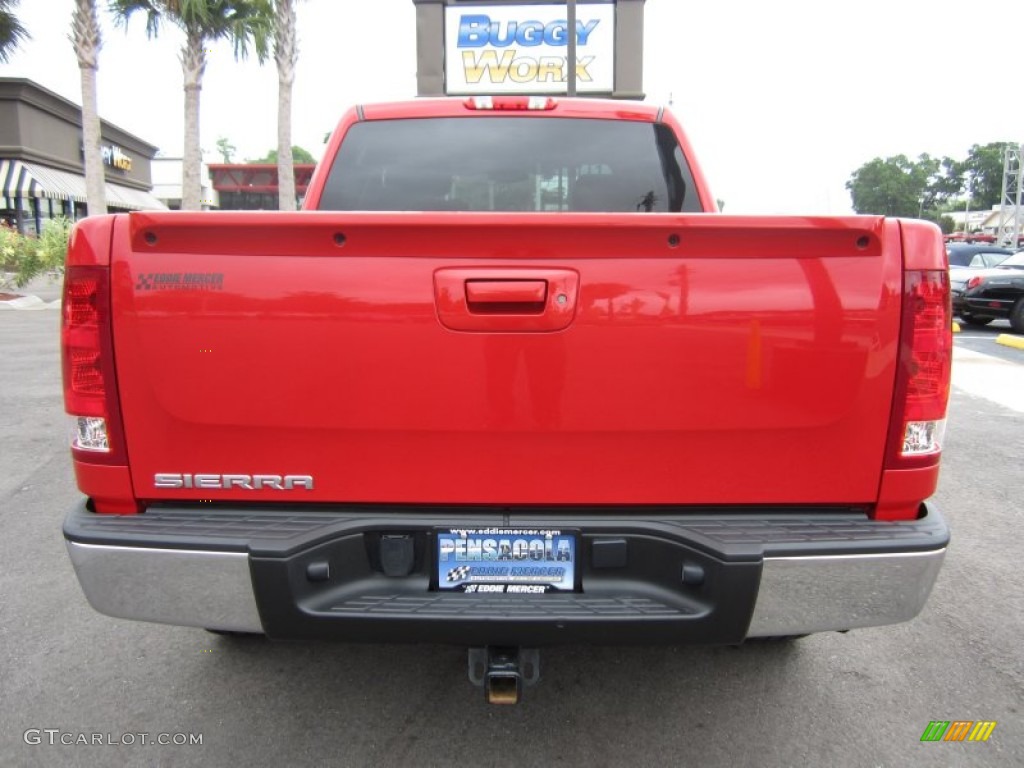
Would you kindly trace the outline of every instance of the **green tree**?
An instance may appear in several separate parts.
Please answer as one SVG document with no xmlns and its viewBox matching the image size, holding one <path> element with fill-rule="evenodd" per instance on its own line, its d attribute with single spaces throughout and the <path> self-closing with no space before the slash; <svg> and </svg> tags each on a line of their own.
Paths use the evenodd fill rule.
<svg viewBox="0 0 1024 768">
<path fill-rule="evenodd" d="M 221 154 L 223 163 L 228 164 L 232 162 L 232 156 L 237 150 L 236 145 L 231 144 L 228 138 L 224 137 L 219 137 L 216 143 L 217 151 Z"/>
<path fill-rule="evenodd" d="M 845 184 L 851 195 L 853 208 L 857 213 L 918 218 L 934 210 L 939 200 L 933 183 L 941 174 L 942 162 L 924 153 L 915 161 L 901 154 L 893 157 L 873 159 L 856 170 Z"/>
<path fill-rule="evenodd" d="M 13 8 L 18 4 L 18 0 L 0 0 L 0 62 L 7 62 L 12 52 L 23 41 L 31 37 L 14 13 Z"/>
<path fill-rule="evenodd" d="M 70 39 L 73 45 L 79 65 L 82 97 L 82 118 L 83 146 L 87 209 L 88 215 L 101 215 L 107 212 L 104 173 L 101 150 L 101 129 L 97 103 L 97 87 L 98 55 L 102 45 L 100 29 L 97 17 L 96 0 L 75 0 Z"/>
<path fill-rule="evenodd" d="M 947 157 L 937 160 L 925 154 L 914 161 L 903 155 L 885 159 L 876 158 L 857 169 L 847 183 L 855 210 L 862 213 L 885 213 L 889 215 L 918 216 L 939 223 L 946 232 L 951 219 L 942 217 L 954 210 L 988 210 L 1001 202 L 1005 149 L 1016 145 L 1008 142 L 995 142 L 983 145 L 973 144 L 963 161 Z M 911 203 L 916 199 L 916 211 Z"/>
<path fill-rule="evenodd" d="M 292 155 L 294 162 L 305 164 L 315 164 L 316 160 L 311 153 L 301 147 L 292 145 Z M 252 163 L 273 164 L 278 163 L 278 149 L 271 149 L 264 157 L 255 160 L 251 160 Z"/>
<path fill-rule="evenodd" d="M 932 177 L 930 183 L 931 189 L 930 194 L 938 209 L 947 206 L 961 195 L 964 188 L 965 180 L 963 163 L 952 158 L 944 157 L 941 162 L 939 172 Z"/>
<path fill-rule="evenodd" d="M 231 41 L 236 60 L 245 59 L 252 47 L 261 63 L 267 58 L 272 25 L 272 16 L 269 0 L 111 0 L 110 7 L 119 22 L 125 25 L 135 12 L 145 12 L 147 36 L 156 37 L 163 24 L 170 23 L 184 31 L 186 41 L 179 56 L 182 64 L 185 98 L 185 125 L 183 171 L 182 210 L 201 210 L 201 157 L 199 124 L 200 94 L 209 44 L 221 40 Z"/>
<path fill-rule="evenodd" d="M 1016 147 L 1016 144 L 1009 142 L 996 142 L 983 145 L 974 144 L 970 149 L 966 160 L 962 165 L 963 172 L 971 174 L 971 192 L 970 209 L 975 210 L 988 210 L 1001 203 L 1005 151 L 1007 147 Z"/>
<path fill-rule="evenodd" d="M 919 198 L 918 217 L 933 219 L 939 207 L 944 203 L 947 196 L 945 190 L 947 182 L 942 161 L 923 152 L 914 164 L 914 182 L 924 184 Z"/>
</svg>

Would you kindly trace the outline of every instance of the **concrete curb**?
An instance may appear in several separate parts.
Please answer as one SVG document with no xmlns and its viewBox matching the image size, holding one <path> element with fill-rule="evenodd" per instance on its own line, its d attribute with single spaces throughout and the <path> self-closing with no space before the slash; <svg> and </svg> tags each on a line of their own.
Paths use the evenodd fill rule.
<svg viewBox="0 0 1024 768">
<path fill-rule="evenodd" d="M 7 309 L 12 310 L 36 310 L 59 309 L 61 303 L 59 299 L 53 301 L 47 302 L 35 295 L 27 295 L 4 301 L 0 301 L 0 311 Z"/>
<path fill-rule="evenodd" d="M 1024 337 L 1007 334 L 1001 334 L 994 340 L 999 344 L 1017 349 L 1024 350 Z"/>
</svg>

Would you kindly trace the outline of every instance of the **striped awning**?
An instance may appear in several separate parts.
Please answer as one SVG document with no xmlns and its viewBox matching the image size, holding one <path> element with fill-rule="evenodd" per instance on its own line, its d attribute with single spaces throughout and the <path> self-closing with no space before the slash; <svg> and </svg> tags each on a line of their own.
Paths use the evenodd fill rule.
<svg viewBox="0 0 1024 768">
<path fill-rule="evenodd" d="M 63 171 L 32 163 L 23 163 L 25 167 L 38 183 L 41 192 L 39 196 L 63 200 L 71 200 L 82 203 L 87 203 L 86 185 L 84 177 Z"/>
<path fill-rule="evenodd" d="M 0 179 L 2 195 L 9 200 L 15 198 L 41 197 L 87 203 L 87 195 L 84 177 L 71 173 L 37 164 L 13 160 L 1 160 L 0 165 Z M 105 181 L 105 195 L 108 208 L 132 210 L 166 210 L 166 205 L 145 191 Z"/>
<path fill-rule="evenodd" d="M 13 207 L 9 201 L 17 198 L 40 197 L 42 193 L 37 181 L 21 161 L 13 160 L 0 160 L 0 193 L 4 199 L 5 207 Z"/>
<path fill-rule="evenodd" d="M 108 207 L 113 207 L 131 210 L 167 210 L 167 206 L 149 192 L 107 182 L 106 187 L 106 199 Z"/>
</svg>

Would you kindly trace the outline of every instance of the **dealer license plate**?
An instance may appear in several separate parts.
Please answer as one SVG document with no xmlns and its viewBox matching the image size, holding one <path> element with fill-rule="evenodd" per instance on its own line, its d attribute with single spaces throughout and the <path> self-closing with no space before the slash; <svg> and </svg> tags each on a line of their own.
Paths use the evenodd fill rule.
<svg viewBox="0 0 1024 768">
<path fill-rule="evenodd" d="M 485 529 L 452 529 L 437 532 L 437 583 L 440 590 L 457 590 L 469 593 L 494 593 L 525 594 L 573 590 L 575 586 L 577 541 L 575 535 L 558 530 L 535 529 L 531 530 L 489 528 Z"/>
</svg>

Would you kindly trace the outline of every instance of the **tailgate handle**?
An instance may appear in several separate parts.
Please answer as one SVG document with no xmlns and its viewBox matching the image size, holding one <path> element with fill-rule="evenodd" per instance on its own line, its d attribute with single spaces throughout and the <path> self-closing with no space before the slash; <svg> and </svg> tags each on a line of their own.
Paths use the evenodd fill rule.
<svg viewBox="0 0 1024 768">
<path fill-rule="evenodd" d="M 465 292 L 470 311 L 528 311 L 543 312 L 547 295 L 547 282 L 543 280 L 467 280 L 465 284 Z"/>
<path fill-rule="evenodd" d="M 580 278 L 575 269 L 537 266 L 510 265 L 487 267 L 443 267 L 434 272 L 435 303 L 439 322 L 449 330 L 475 332 L 547 332 L 563 330 L 571 324 L 575 314 Z"/>
</svg>

